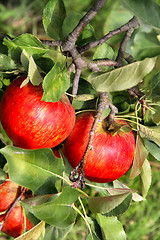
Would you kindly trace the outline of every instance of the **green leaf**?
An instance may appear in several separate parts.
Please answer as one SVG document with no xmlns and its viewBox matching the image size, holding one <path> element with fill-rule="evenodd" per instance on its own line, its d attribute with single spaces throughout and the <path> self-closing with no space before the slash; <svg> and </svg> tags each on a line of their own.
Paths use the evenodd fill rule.
<svg viewBox="0 0 160 240">
<path fill-rule="evenodd" d="M 43 83 L 43 89 L 44 91 L 42 99 L 43 100 L 47 102 L 55 102 L 59 101 L 63 93 L 65 93 L 65 91 L 67 91 L 70 86 L 70 80 L 69 73 L 66 67 L 61 63 L 57 62 L 51 70 L 45 77 Z"/>
<path fill-rule="evenodd" d="M 134 158 L 132 168 L 131 167 L 130 179 L 132 179 L 139 175 L 142 169 L 143 164 L 146 159 L 148 155 L 148 152 L 144 145 L 143 141 L 139 135 L 140 134 L 137 134 L 136 143 L 135 155 Z"/>
<path fill-rule="evenodd" d="M 87 240 L 100 240 L 102 239 L 101 230 L 99 225 L 95 219 L 90 217 L 87 217 L 87 220 L 90 226 L 91 230 L 90 234 L 87 236 Z"/>
<path fill-rule="evenodd" d="M 132 199 L 132 193 L 130 193 L 120 204 L 109 212 L 103 215 L 108 216 L 117 216 L 121 215 L 128 210 L 129 207 L 131 203 Z"/>
<path fill-rule="evenodd" d="M 160 55 L 160 44 L 157 38 L 157 34 L 154 32 L 144 33 L 146 32 L 139 32 L 135 35 L 132 49 L 132 54 L 134 58 L 135 59 L 139 60 L 143 59 L 147 57 L 154 57 Z"/>
<path fill-rule="evenodd" d="M 143 21 L 141 22 L 151 26 L 153 28 L 157 30 L 160 30 L 160 20 L 159 22 L 160 16 L 160 7 L 155 1 L 151 0 L 143 0 L 139 1 L 135 0 L 119 0 L 121 4 L 129 10 L 141 20 L 139 21 Z"/>
<path fill-rule="evenodd" d="M 62 29 L 63 22 L 65 18 L 66 14 L 65 6 L 64 5 L 63 0 L 50 0 L 47 4 L 45 8 L 44 7 L 43 16 L 43 25 L 46 32 L 50 37 L 56 40 L 63 40 L 63 36 Z"/>
<path fill-rule="evenodd" d="M 26 150 L 24 149 L 19 148 L 10 146 L 7 146 L 1 149 L 0 150 L 0 151 L 5 157 L 8 163 L 9 173 L 9 175 L 12 181 L 18 184 L 28 188 L 34 191 L 38 190 L 50 177 L 54 183 L 59 175 L 62 175 L 64 169 L 63 160 L 55 157 L 53 154 L 51 149 Z"/>
<path fill-rule="evenodd" d="M 43 55 L 48 51 L 39 40 L 39 39 L 35 37 L 35 36 L 31 34 L 25 33 L 16 38 L 12 40 L 5 38 L 4 39 L 4 43 L 9 49 L 11 53 L 13 59 L 18 60 L 20 59 L 21 52 L 22 52 L 24 48 L 30 57 L 32 55 L 36 60 L 36 58 L 40 58 Z"/>
<path fill-rule="evenodd" d="M 117 219 L 117 217 L 107 217 L 100 214 L 97 214 L 97 221 L 101 227 L 102 233 L 105 240 L 126 240 L 126 235 L 124 231 L 123 226 L 121 224 Z"/>
<path fill-rule="evenodd" d="M 151 170 L 151 168 L 148 160 L 146 159 L 143 165 L 142 170 L 140 174 L 141 184 L 142 192 L 142 196 L 145 198 L 147 194 L 151 184 L 152 175 Z"/>
<path fill-rule="evenodd" d="M 18 240 L 34 240 L 32 239 L 37 240 L 43 240 L 45 232 L 45 222 L 42 221 L 39 223 L 33 228 L 29 231 L 20 236 L 21 237 L 15 238 Z"/>
<path fill-rule="evenodd" d="M 145 138 L 149 140 L 155 142 L 160 148 L 160 126 L 147 127 L 143 125 L 140 125 L 139 128 L 139 132 L 142 138 Z"/>
<path fill-rule="evenodd" d="M 74 223 L 76 217 L 76 213 L 74 209 L 72 207 L 73 203 L 78 199 L 79 192 L 75 189 L 74 189 L 69 186 L 68 186 L 63 189 L 63 190 L 61 194 L 57 194 L 57 196 L 52 199 L 51 199 L 47 202 L 40 205 L 34 206 L 31 207 L 31 211 L 33 215 L 51 225 L 62 228 L 68 227 L 70 225 Z"/>
<path fill-rule="evenodd" d="M 116 207 L 124 201 L 124 200 L 129 194 L 131 192 L 129 188 L 127 192 L 127 189 L 125 193 L 115 195 L 107 196 L 98 197 L 88 198 L 88 202 L 90 210 L 94 213 L 107 213 Z"/>
<path fill-rule="evenodd" d="M 99 92 L 107 92 L 120 91 L 131 88 L 131 87 L 135 86 L 150 72 L 151 72 L 154 67 L 156 60 L 156 58 L 149 58 L 142 61 L 138 61 L 120 68 L 118 68 L 112 71 L 100 74 L 92 74 L 88 77 L 87 81 L 89 81 L 93 87 L 95 89 Z"/>
<path fill-rule="evenodd" d="M 159 161 L 160 161 L 160 146 L 159 146 L 153 142 L 146 139 L 142 140 L 144 141 L 144 144 L 146 148 L 151 154 L 153 157 Z"/>
<path fill-rule="evenodd" d="M 36 86 L 40 84 L 43 80 L 41 76 L 37 66 L 32 56 L 30 56 L 29 59 L 28 75 L 28 77 L 32 84 Z"/>
<path fill-rule="evenodd" d="M 4 54 L 0 53 L 0 72 L 10 71 L 15 70 L 17 70 L 17 67 L 13 60 L 8 56 Z"/>
<path fill-rule="evenodd" d="M 68 226 L 69 227 L 61 228 L 55 227 L 51 225 L 51 226 L 46 227 L 46 232 L 43 240 L 61 240 L 66 239 L 67 234 L 71 231 L 74 225 L 74 223 Z"/>
</svg>

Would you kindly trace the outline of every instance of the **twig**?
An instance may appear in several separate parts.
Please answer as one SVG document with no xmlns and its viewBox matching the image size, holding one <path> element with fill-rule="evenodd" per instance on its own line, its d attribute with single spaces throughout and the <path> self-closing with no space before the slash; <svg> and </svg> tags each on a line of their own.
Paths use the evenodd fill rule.
<svg viewBox="0 0 160 240">
<path fill-rule="evenodd" d="M 94 5 L 92 7 L 79 22 L 78 24 L 72 32 L 71 32 L 63 43 L 62 46 L 64 50 L 65 51 L 69 51 L 74 47 L 77 40 L 80 35 L 86 26 L 93 18 L 103 6 L 107 1 L 108 0 L 96 0 Z"/>
<path fill-rule="evenodd" d="M 10 214 L 15 207 L 21 199 L 23 196 L 27 188 L 23 188 L 21 192 L 21 193 L 11 205 L 8 209 L 6 213 L 5 214 L 4 218 L 2 219 L 3 223 L 4 224 L 0 225 L 0 231 L 1 231 Z"/>
<path fill-rule="evenodd" d="M 116 107 L 111 103 L 108 97 L 108 93 L 104 92 L 101 92 L 100 95 L 100 100 L 98 106 L 97 113 L 95 116 L 93 124 L 91 129 L 89 138 L 88 143 L 82 158 L 78 165 L 71 171 L 69 179 L 74 182 L 72 186 L 72 187 L 76 187 L 76 188 L 81 186 L 83 188 L 85 185 L 84 174 L 84 170 L 87 158 L 89 151 L 93 150 L 93 142 L 94 136 L 97 126 L 100 121 L 103 111 L 109 107 L 111 108 L 111 115 L 109 119 L 110 119 L 110 123 L 111 125 L 114 120 L 114 117 L 115 115 L 118 111 Z M 78 174 L 78 177 L 75 176 Z M 112 122 L 111 120 L 112 118 Z"/>
<path fill-rule="evenodd" d="M 82 54 L 87 51 L 94 47 L 101 45 L 108 40 L 114 36 L 122 33 L 123 32 L 128 31 L 130 29 L 134 28 L 134 29 L 139 26 L 139 22 L 137 18 L 138 17 L 133 17 L 129 22 L 123 25 L 119 28 L 115 29 L 116 30 L 111 31 L 100 39 L 93 41 L 85 45 L 78 48 L 78 52 L 81 54 Z"/>
</svg>

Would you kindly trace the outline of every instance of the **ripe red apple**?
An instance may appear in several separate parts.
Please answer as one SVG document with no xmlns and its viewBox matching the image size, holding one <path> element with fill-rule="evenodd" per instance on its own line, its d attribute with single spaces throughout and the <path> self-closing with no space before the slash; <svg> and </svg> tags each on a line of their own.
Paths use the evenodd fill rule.
<svg viewBox="0 0 160 240">
<path fill-rule="evenodd" d="M 24 214 L 22 206 L 18 203 L 13 209 L 9 215 L 7 219 L 2 228 L 2 231 L 8 235 L 13 237 L 15 238 L 19 236 L 23 233 L 25 225 L 24 218 Z M 26 216 L 26 226 L 27 230 L 30 230 L 33 226 L 32 224 Z M 3 215 L 0 215 L 0 222 L 4 220 L 3 219 L 5 216 L 5 214 L 1 214 Z"/>
<path fill-rule="evenodd" d="M 24 76 L 20 76 L 11 83 L 3 95 L 0 106 L 0 119 L 3 127 L 7 134 L 13 142 L 15 146 L 27 149 L 50 148 L 55 147 L 67 138 L 73 128 L 75 121 L 75 112 L 73 107 L 69 101 L 68 97 L 64 93 L 59 102 L 46 102 L 41 100 L 43 92 L 42 85 L 34 86 L 29 82 L 24 87 L 20 88 L 22 83 L 26 77 Z"/>
<path fill-rule="evenodd" d="M 94 137 L 93 144 L 93 150 L 90 150 L 88 154 L 84 170 L 84 174 L 85 178 L 91 181 L 103 183 L 110 182 L 119 178 L 127 172 L 131 166 L 134 157 L 135 149 L 135 139 L 133 131 L 126 132 L 119 130 L 114 136 L 113 131 L 107 131 L 104 127 L 102 122 L 100 122 L 97 127 Z M 79 114 L 76 121 L 74 128 L 69 136 L 65 141 L 63 151 L 69 162 L 74 169 L 77 166 L 81 159 L 83 155 L 87 145 L 91 128 L 94 120 L 95 113 L 92 111 L 88 112 L 84 112 Z M 126 121 L 120 120 L 116 120 L 115 123 L 128 126 L 128 124 Z"/>
<path fill-rule="evenodd" d="M 17 197 L 19 185 L 13 182 L 8 179 L 4 182 L 4 183 L 0 185 L 0 212 L 6 211 L 10 206 L 16 198 Z"/>
</svg>

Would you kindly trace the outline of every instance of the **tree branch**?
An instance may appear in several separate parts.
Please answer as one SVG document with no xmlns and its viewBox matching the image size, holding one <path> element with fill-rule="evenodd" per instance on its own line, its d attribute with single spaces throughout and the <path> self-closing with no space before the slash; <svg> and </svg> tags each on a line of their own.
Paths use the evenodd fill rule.
<svg viewBox="0 0 160 240">
<path fill-rule="evenodd" d="M 138 27 L 140 25 L 138 20 L 137 17 L 134 16 L 129 22 L 121 26 L 121 27 L 109 32 L 109 33 L 102 37 L 102 38 L 95 41 L 93 41 L 83 46 L 77 48 L 79 53 L 82 54 L 87 51 L 94 47 L 101 45 L 108 40 L 114 36 L 122 33 L 123 32 L 128 31 L 130 29 L 134 28 L 134 29 Z"/>
<path fill-rule="evenodd" d="M 108 0 L 96 0 L 94 5 L 92 7 L 79 22 L 77 26 L 75 28 L 68 36 L 62 45 L 64 51 L 69 51 L 74 47 L 77 40 L 80 35 L 86 26 L 93 18 L 97 13 L 103 6 L 107 1 Z"/>
</svg>

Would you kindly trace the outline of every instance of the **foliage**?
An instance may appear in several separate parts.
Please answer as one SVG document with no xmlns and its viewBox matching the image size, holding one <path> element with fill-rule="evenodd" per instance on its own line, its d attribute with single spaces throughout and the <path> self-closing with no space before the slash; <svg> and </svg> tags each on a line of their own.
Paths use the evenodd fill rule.
<svg viewBox="0 0 160 240">
<path fill-rule="evenodd" d="M 77 112 L 88 109 L 97 109 L 97 96 L 100 91 L 108 91 L 113 104 L 118 108 L 118 116 L 129 121 L 137 134 L 135 158 L 131 169 L 127 175 L 112 183 L 99 184 L 86 181 L 86 186 L 83 190 L 71 188 L 72 184 L 68 178 L 71 168 L 62 153 L 60 152 L 61 157 L 57 158 L 50 149 L 28 150 L 18 148 L 12 145 L 1 125 L 0 174 L 2 181 L 7 171 L 12 181 L 33 191 L 33 197 L 21 202 L 29 218 L 35 225 L 33 229 L 21 236 L 17 239 L 80 239 L 95 240 L 102 239 L 125 240 L 130 231 L 130 239 L 141 239 L 145 234 L 149 234 L 154 240 L 158 239 L 151 232 L 158 231 L 150 221 L 151 204 L 157 210 L 154 202 L 156 198 L 153 192 L 148 200 L 143 202 L 151 186 L 158 183 L 157 172 L 152 184 L 151 165 L 160 162 L 160 119 L 159 115 L 160 105 L 160 74 L 159 69 L 160 37 L 159 13 L 160 6 L 154 1 L 119 0 L 119 1 L 108 1 L 96 16 L 86 27 L 76 42 L 77 46 L 82 46 L 101 37 L 109 32 L 121 26 L 130 20 L 134 14 L 139 18 L 141 25 L 133 34 L 127 44 L 127 52 L 132 55 L 135 61 L 129 65 L 125 60 L 122 67 L 118 68 L 102 66 L 102 73 L 93 73 L 88 69 L 82 70 L 77 97 L 73 99 L 73 105 Z M 25 1 L 19 8 L 20 13 L 24 12 L 30 21 L 32 17 L 27 15 L 26 5 L 29 10 L 31 6 L 37 16 L 37 4 L 41 4 L 41 14 L 44 7 L 42 16 L 43 28 L 40 28 L 40 34 L 36 31 L 21 28 L 20 33 L 16 29 L 16 34 L 14 34 L 15 27 L 11 28 L 8 24 L 6 29 L 2 28 L 3 33 L 10 35 L 15 39 L 6 36 L 1 38 L 0 47 L 0 81 L 1 95 L 12 80 L 21 73 L 26 73 L 29 81 L 36 85 L 43 81 L 43 101 L 58 101 L 65 91 L 70 97 L 73 84 L 74 72 L 70 76 L 67 68 L 73 59 L 66 56 L 60 47 L 45 47 L 39 39 L 41 34 L 47 38 L 56 41 L 63 41 L 74 28 L 92 5 L 89 1 L 54 0 L 44 1 Z M 88 51 L 86 55 L 90 61 L 109 59 L 116 60 L 118 49 L 125 33 L 122 33 L 113 37 L 103 44 Z M 137 85 L 146 96 L 145 115 L 141 99 L 133 98 L 128 94 L 127 90 Z M 8 13 L 10 18 L 6 18 L 7 4 L 0 4 L 5 17 L 0 14 L 0 22 L 5 23 L 16 13 L 11 8 Z M 151 219 L 157 225 L 158 215 Z M 146 216 L 144 217 L 139 204 L 146 212 Z M 80 235 L 81 229 L 85 230 L 85 236 Z M 140 218 L 137 223 L 135 215 Z M 140 230 L 145 225 L 144 231 Z M 149 224 L 150 230 L 146 229 Z M 50 90 L 54 88 L 54 92 Z M 127 210 L 131 208 L 131 212 Z"/>
</svg>

